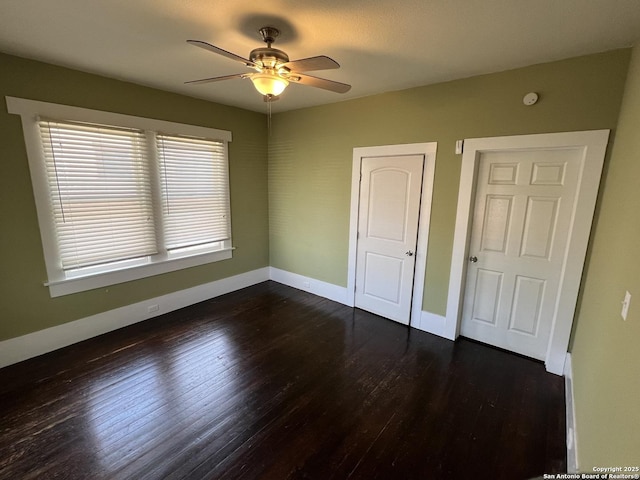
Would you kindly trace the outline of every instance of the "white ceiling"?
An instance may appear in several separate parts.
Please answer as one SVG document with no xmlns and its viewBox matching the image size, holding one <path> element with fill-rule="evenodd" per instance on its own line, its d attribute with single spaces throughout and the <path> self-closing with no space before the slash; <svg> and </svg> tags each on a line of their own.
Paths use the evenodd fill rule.
<svg viewBox="0 0 640 480">
<path fill-rule="evenodd" d="M 275 112 L 301 108 L 418 86 L 633 45 L 640 40 L 640 0 L 270 0 L 262 2 L 248 0 L 0 0 L 0 51 L 261 112 L 267 108 L 249 81 L 240 79 L 199 85 L 184 85 L 184 81 L 250 71 L 241 64 L 185 43 L 187 39 L 203 40 L 244 57 L 254 48 L 264 46 L 256 30 L 263 26 L 276 26 L 283 33 L 273 46 L 285 50 L 291 59 L 327 54 L 341 64 L 341 69 L 315 72 L 311 74 L 353 85 L 351 91 L 343 95 L 300 85 L 291 85 L 273 106 Z"/>
</svg>

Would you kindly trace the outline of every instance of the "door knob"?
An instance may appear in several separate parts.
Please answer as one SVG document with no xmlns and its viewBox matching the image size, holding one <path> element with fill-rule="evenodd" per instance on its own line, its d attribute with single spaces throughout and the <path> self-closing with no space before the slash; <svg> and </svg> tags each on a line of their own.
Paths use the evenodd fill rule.
<svg viewBox="0 0 640 480">
<path fill-rule="evenodd" d="M 470 262 L 475 263 L 479 260 L 478 259 L 476 256 L 470 256 L 469 259 Z"/>
<path fill-rule="evenodd" d="M 414 252 L 410 251 L 405 252 L 405 255 L 410 256 L 410 257 L 414 255 Z"/>
</svg>

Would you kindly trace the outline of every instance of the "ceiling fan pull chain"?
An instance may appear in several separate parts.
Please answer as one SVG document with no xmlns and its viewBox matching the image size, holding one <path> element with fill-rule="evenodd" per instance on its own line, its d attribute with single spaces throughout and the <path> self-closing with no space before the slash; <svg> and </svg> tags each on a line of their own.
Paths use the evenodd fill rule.
<svg viewBox="0 0 640 480">
<path fill-rule="evenodd" d="M 271 133 L 271 125 L 272 109 L 271 105 L 272 101 L 272 97 L 269 95 L 267 95 L 267 102 L 268 115 L 267 120 L 268 134 L 270 137 Z"/>
</svg>

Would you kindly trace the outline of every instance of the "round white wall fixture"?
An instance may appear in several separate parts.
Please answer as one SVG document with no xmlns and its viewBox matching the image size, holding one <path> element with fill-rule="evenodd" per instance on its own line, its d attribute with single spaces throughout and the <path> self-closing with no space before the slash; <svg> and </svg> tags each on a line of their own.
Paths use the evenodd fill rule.
<svg viewBox="0 0 640 480">
<path fill-rule="evenodd" d="M 536 104 L 539 98 L 538 94 L 534 92 L 529 92 L 531 93 L 527 93 L 523 98 L 523 101 L 524 105 L 530 106 Z"/>
</svg>

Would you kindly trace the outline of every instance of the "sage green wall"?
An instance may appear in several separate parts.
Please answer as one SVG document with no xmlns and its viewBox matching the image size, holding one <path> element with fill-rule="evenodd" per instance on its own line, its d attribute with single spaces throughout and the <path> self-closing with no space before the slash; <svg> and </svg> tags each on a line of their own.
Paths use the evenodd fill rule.
<svg viewBox="0 0 640 480">
<path fill-rule="evenodd" d="M 225 106 L 85 73 L 11 56 L 0 54 L 0 220 L 0 341 L 143 300 L 266 266 L 268 262 L 267 132 L 265 115 Z M 51 299 L 44 284 L 46 274 L 20 118 L 6 112 L 5 96 L 12 96 L 229 130 L 234 135 L 229 151 L 233 242 L 236 248 L 232 259 L 95 290 Z"/>
<path fill-rule="evenodd" d="M 274 118 L 269 144 L 270 263 L 274 267 L 346 287 L 352 154 L 353 147 L 438 141 L 438 145 L 423 309 L 444 316 L 446 307 L 461 158 L 454 154 L 455 139 L 550 132 L 614 128 L 616 124 L 631 50 L 624 49 L 487 75 L 278 114 Z M 531 90 L 540 93 L 540 102 L 531 108 L 522 105 L 522 97 Z"/>
<path fill-rule="evenodd" d="M 577 446 L 580 470 L 589 473 L 594 466 L 636 466 L 640 464 L 640 351 L 637 344 L 640 337 L 640 279 L 638 255 L 640 240 L 640 44 L 634 48 L 614 145 L 606 177 L 602 189 L 602 199 L 593 236 L 591 255 L 584 284 L 584 293 L 575 325 L 572 348 L 573 380 L 576 416 Z M 620 315 L 622 298 L 627 290 L 633 295 L 627 320 L 623 321 Z"/>
</svg>

